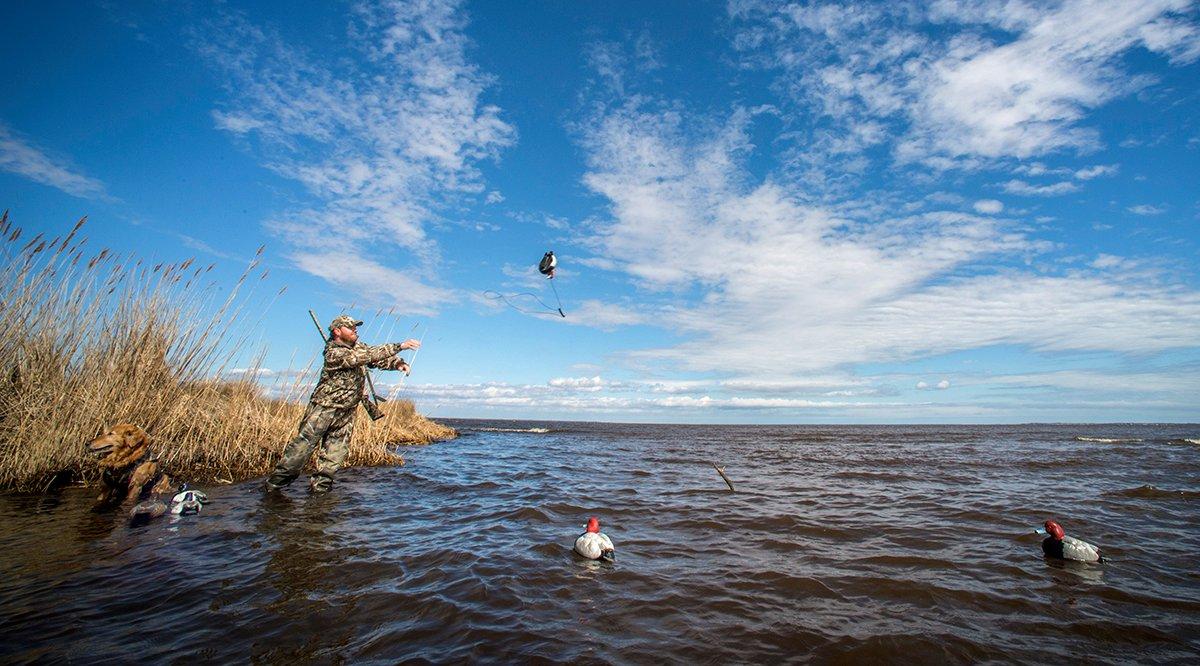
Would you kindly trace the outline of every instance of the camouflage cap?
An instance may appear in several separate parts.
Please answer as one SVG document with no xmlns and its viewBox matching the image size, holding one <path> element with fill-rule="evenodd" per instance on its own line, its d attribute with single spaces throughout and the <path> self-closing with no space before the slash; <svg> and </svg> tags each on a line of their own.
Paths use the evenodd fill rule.
<svg viewBox="0 0 1200 666">
<path fill-rule="evenodd" d="M 333 319 L 329 327 L 331 331 L 335 329 L 343 327 L 350 328 L 356 328 L 364 323 L 347 315 L 339 315 Z"/>
</svg>

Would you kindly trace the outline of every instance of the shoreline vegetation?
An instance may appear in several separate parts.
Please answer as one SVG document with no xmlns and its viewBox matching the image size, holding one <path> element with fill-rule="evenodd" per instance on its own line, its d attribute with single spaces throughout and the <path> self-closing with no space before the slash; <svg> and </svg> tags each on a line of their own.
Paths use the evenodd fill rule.
<svg viewBox="0 0 1200 666">
<path fill-rule="evenodd" d="M 286 288 L 265 299 L 254 291 L 269 275 L 260 265 L 262 247 L 225 298 L 209 275 L 215 265 L 199 266 L 193 260 L 153 265 L 134 256 L 87 250 L 83 218 L 63 237 L 25 239 L 6 212 L 0 218 L 0 328 L 5 331 L 0 344 L 0 491 L 41 492 L 72 482 L 94 485 L 100 470 L 86 452 L 87 443 L 118 422 L 134 423 L 148 432 L 161 465 L 178 482 L 204 484 L 233 482 L 267 474 L 296 430 L 304 412 L 314 369 L 287 373 L 268 391 L 257 381 L 273 374 L 261 368 L 261 350 L 249 368 L 232 368 L 234 360 L 245 357 L 247 332 L 256 330 L 249 313 L 261 316 Z M 363 414 L 357 419 L 346 466 L 404 465 L 403 457 L 389 448 L 399 444 L 424 444 L 456 437 L 457 433 L 418 414 L 410 400 L 391 400 L 381 405 L 386 417 L 374 422 Z"/>
</svg>

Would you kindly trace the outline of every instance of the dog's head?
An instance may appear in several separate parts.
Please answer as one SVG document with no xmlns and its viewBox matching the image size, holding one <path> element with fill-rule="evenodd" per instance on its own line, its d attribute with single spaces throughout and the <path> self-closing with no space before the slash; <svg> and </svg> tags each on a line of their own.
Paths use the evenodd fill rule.
<svg viewBox="0 0 1200 666">
<path fill-rule="evenodd" d="M 138 426 L 126 423 L 122 423 L 115 426 L 103 435 L 92 440 L 88 447 L 89 452 L 101 459 L 101 465 L 111 462 L 121 462 L 134 460 L 141 456 L 149 446 L 149 436 Z"/>
</svg>

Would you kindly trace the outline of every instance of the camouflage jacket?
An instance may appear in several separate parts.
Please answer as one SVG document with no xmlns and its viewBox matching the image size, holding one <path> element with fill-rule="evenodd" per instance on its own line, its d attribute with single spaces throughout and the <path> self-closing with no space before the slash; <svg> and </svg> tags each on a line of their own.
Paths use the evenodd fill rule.
<svg viewBox="0 0 1200 666">
<path fill-rule="evenodd" d="M 372 347 L 360 342 L 352 346 L 346 343 L 330 340 L 324 349 L 324 363 L 320 379 L 310 399 L 313 404 L 334 408 L 353 408 L 363 399 L 366 367 L 392 370 L 399 369 L 403 360 L 395 355 L 402 349 L 395 342 Z"/>
</svg>

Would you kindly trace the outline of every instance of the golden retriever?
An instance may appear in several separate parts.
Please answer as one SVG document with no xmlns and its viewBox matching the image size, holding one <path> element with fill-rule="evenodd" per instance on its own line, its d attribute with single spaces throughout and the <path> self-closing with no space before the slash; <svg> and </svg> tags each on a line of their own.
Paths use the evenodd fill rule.
<svg viewBox="0 0 1200 666">
<path fill-rule="evenodd" d="M 166 512 L 166 505 L 157 498 L 171 490 L 171 479 L 160 470 L 157 458 L 150 450 L 150 438 L 142 429 L 135 425 L 123 423 L 115 426 L 103 435 L 92 440 L 88 447 L 89 451 L 100 458 L 98 465 L 102 470 L 102 492 L 93 507 L 93 511 L 107 511 L 132 502 L 139 502 L 133 509 L 131 517 L 136 520 L 156 517 Z"/>
</svg>

